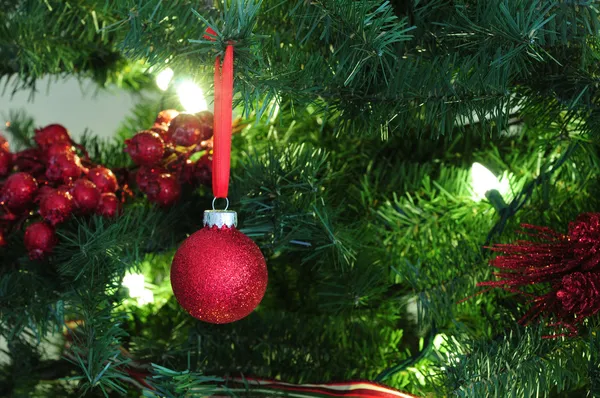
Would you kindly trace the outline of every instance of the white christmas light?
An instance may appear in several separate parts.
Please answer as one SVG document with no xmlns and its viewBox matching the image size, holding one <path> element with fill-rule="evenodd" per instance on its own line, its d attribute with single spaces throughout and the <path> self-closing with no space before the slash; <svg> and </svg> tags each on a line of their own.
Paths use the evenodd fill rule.
<svg viewBox="0 0 600 398">
<path fill-rule="evenodd" d="M 156 76 L 156 83 L 159 88 L 160 89 L 164 91 L 167 90 L 171 81 L 174 76 L 174 72 L 171 68 L 167 68 L 163 70 Z"/>
<path fill-rule="evenodd" d="M 508 181 L 506 180 L 500 181 L 493 173 L 480 163 L 475 162 L 472 166 L 471 174 L 472 178 L 472 188 L 475 200 L 481 200 L 486 197 L 486 193 L 493 190 L 497 190 L 502 195 L 508 193 L 509 189 Z"/>
<path fill-rule="evenodd" d="M 193 82 L 189 80 L 185 80 L 178 84 L 176 91 L 181 104 L 187 112 L 193 113 L 209 109 L 208 108 L 207 103 L 201 88 Z"/>
<path fill-rule="evenodd" d="M 133 274 L 129 273 L 124 276 L 122 285 L 127 288 L 128 288 L 130 297 L 136 299 L 140 305 L 148 304 L 154 301 L 154 296 L 151 290 L 145 288 L 145 280 L 144 275 L 140 274 Z"/>
</svg>

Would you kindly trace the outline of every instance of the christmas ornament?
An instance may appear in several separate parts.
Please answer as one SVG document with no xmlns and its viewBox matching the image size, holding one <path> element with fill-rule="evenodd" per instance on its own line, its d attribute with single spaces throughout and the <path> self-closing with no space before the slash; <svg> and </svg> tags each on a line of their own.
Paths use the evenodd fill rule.
<svg viewBox="0 0 600 398">
<path fill-rule="evenodd" d="M 90 181 L 94 183 L 101 193 L 114 192 L 119 188 L 118 183 L 116 177 L 113 172 L 109 169 L 101 166 L 97 166 L 90 170 L 87 176 Z"/>
<path fill-rule="evenodd" d="M 36 179 L 28 173 L 20 172 L 11 175 L 8 177 L 0 191 L 0 205 L 6 206 L 10 211 L 17 212 L 24 210 L 32 203 L 37 191 L 38 187 Z"/>
<path fill-rule="evenodd" d="M 72 215 L 73 207 L 73 199 L 70 193 L 65 190 L 54 189 L 49 192 L 45 192 L 42 197 L 40 203 L 40 207 L 39 214 L 52 226 L 54 226 L 65 221 Z"/>
<path fill-rule="evenodd" d="M 44 161 L 42 160 L 44 157 L 43 152 L 37 148 L 30 148 L 25 150 L 17 152 L 13 158 L 13 162 L 15 167 L 18 171 L 25 172 L 29 173 L 36 177 L 38 177 L 44 174 L 46 166 Z"/>
<path fill-rule="evenodd" d="M 97 214 L 101 215 L 108 218 L 113 218 L 118 214 L 119 208 L 119 202 L 115 194 L 111 192 L 106 193 L 102 193 L 96 210 Z"/>
<path fill-rule="evenodd" d="M 11 169 L 12 161 L 12 154 L 6 150 L 2 149 L 0 149 L 0 177 L 6 176 L 9 173 Z"/>
<path fill-rule="evenodd" d="M 248 315 L 258 306 L 266 290 L 268 277 L 265 261 L 260 250 L 253 241 L 236 228 L 237 216 L 236 212 L 215 210 L 213 200 L 213 210 L 204 211 L 204 227 L 186 239 L 176 252 L 171 266 L 171 282 L 174 294 L 180 305 L 193 316 L 206 322 L 222 324 L 236 321 Z M 230 152 L 232 127 L 233 71 L 233 45 L 227 45 L 222 70 L 219 56 L 215 63 L 215 109 L 213 167 L 213 193 L 216 198 L 227 198 L 230 167 Z M 178 118 L 174 118 L 171 128 Z"/>
<path fill-rule="evenodd" d="M 204 228 L 193 234 L 185 240 L 176 253 L 171 268 L 171 282 L 174 294 L 181 306 L 191 315 L 206 322 L 219 324 L 233 322 L 243 318 L 252 312 L 261 301 L 266 289 L 268 277 L 265 261 L 260 250 L 252 240 L 236 229 L 237 214 L 232 211 L 213 211 L 209 210 L 204 212 Z"/>
<path fill-rule="evenodd" d="M 203 140 L 210 138 L 212 134 L 212 127 L 207 124 L 201 122 L 201 120 L 192 114 L 181 113 L 170 122 L 168 133 L 175 145 L 188 146 L 198 144 Z"/>
<path fill-rule="evenodd" d="M 174 109 L 167 109 L 160 112 L 159 113 L 154 123 L 156 125 L 169 125 L 173 119 L 179 115 L 179 111 L 178 111 Z"/>
<path fill-rule="evenodd" d="M 82 213 L 91 213 L 98 207 L 98 203 L 100 200 L 100 192 L 94 183 L 85 179 L 81 178 L 76 181 L 71 192 L 73 196 L 73 202 L 77 210 Z"/>
<path fill-rule="evenodd" d="M 150 201 L 158 204 L 161 206 L 169 206 L 178 200 L 181 192 L 181 187 L 175 176 L 168 174 L 159 174 L 156 179 L 149 181 L 146 187 L 146 193 Z"/>
<path fill-rule="evenodd" d="M 500 280 L 481 282 L 478 286 L 500 287 L 512 292 L 520 293 L 528 298 L 532 308 L 519 321 L 525 323 L 535 319 L 542 315 L 553 315 L 558 321 L 553 325 L 566 327 L 572 334 L 576 334 L 576 325 L 580 323 L 587 317 L 600 311 L 600 213 L 584 213 L 579 216 L 576 221 L 569 224 L 569 231 L 566 235 L 558 233 L 549 228 L 523 224 L 524 233 L 535 238 L 536 242 L 520 240 L 513 244 L 499 244 L 492 246 L 492 250 L 503 254 L 492 260 L 491 265 L 501 270 L 495 274 Z M 543 285 L 547 286 L 543 294 L 529 292 L 526 287 Z"/>
<path fill-rule="evenodd" d="M 34 260 L 43 258 L 46 255 L 52 251 L 56 244 L 56 237 L 54 229 L 44 222 L 37 222 L 27 226 L 24 237 L 24 244 L 29 253 L 29 257 Z"/>
<path fill-rule="evenodd" d="M 35 134 L 34 139 L 38 146 L 44 150 L 51 146 L 51 145 L 59 143 L 64 144 L 71 144 L 71 139 L 67 130 L 65 127 L 59 124 L 52 124 L 45 127 L 35 130 Z"/>
<path fill-rule="evenodd" d="M 159 163 L 163 156 L 165 151 L 165 147 L 164 142 L 156 132 L 146 130 L 138 133 L 132 138 L 125 141 L 126 147 L 125 151 L 128 152 L 134 162 L 139 165 L 145 165 L 150 166 Z"/>
<path fill-rule="evenodd" d="M 49 158 L 47 168 L 45 174 L 48 179 L 55 182 L 59 182 L 68 183 L 79 178 L 84 171 L 79 156 L 73 153 L 68 152 L 58 154 Z"/>
</svg>

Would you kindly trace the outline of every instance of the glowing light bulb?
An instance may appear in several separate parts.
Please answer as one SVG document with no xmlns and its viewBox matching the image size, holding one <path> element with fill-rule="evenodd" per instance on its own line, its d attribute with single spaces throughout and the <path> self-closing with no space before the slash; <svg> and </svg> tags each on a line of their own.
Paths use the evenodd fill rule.
<svg viewBox="0 0 600 398">
<path fill-rule="evenodd" d="M 201 88 L 193 82 L 189 80 L 185 80 L 178 84 L 177 89 L 177 94 L 179 98 L 181 104 L 187 112 L 193 113 L 208 109 L 207 103 Z"/>
<path fill-rule="evenodd" d="M 130 297 L 135 298 L 140 305 L 148 304 L 154 301 L 154 296 L 151 290 L 145 288 L 145 280 L 144 275 L 140 274 L 135 274 L 129 273 L 124 276 L 122 285 L 127 288 L 128 288 Z"/>
<path fill-rule="evenodd" d="M 159 88 L 160 89 L 164 91 L 167 90 L 171 81 L 174 76 L 174 72 L 171 68 L 167 68 L 163 70 L 156 76 L 156 83 Z"/>
<path fill-rule="evenodd" d="M 501 181 L 489 170 L 480 163 L 474 162 L 471 170 L 472 182 L 472 188 L 475 200 L 481 200 L 486 197 L 486 193 L 493 190 L 497 190 L 501 195 L 506 194 L 509 190 L 508 180 Z"/>
</svg>

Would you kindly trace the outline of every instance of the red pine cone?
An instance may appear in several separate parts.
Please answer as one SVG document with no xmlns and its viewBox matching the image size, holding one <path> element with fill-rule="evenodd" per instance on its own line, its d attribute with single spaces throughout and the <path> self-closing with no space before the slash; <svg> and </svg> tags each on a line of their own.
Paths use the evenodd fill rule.
<svg viewBox="0 0 600 398">
<path fill-rule="evenodd" d="M 212 127 L 209 125 L 202 122 L 199 118 L 192 114 L 184 114 L 179 115 L 172 120 L 169 129 L 169 135 L 175 144 L 181 146 L 190 146 L 201 143 L 200 142 L 209 138 L 213 135 Z"/>
<path fill-rule="evenodd" d="M 44 222 L 37 222 L 27 226 L 24 237 L 24 244 L 29 253 L 29 257 L 32 259 L 40 259 L 52 251 L 56 244 L 57 240 L 54 229 Z"/>
<path fill-rule="evenodd" d="M 95 184 L 101 193 L 116 192 L 119 186 L 116 177 L 113 172 L 109 169 L 101 166 L 96 167 L 91 169 L 88 174 L 88 179 Z"/>
<path fill-rule="evenodd" d="M 126 147 L 125 152 L 128 152 L 134 162 L 139 165 L 146 165 L 150 166 L 159 163 L 163 156 L 165 151 L 164 141 L 158 134 L 152 131 L 147 130 L 138 133 L 133 137 L 125 141 Z"/>
<path fill-rule="evenodd" d="M 69 183 L 74 180 L 78 179 L 84 171 L 84 169 L 81 164 L 80 158 L 75 153 L 63 153 L 50 157 L 48 163 L 45 175 L 49 180 L 57 182 Z"/>
<path fill-rule="evenodd" d="M 179 115 L 179 111 L 178 111 L 174 109 L 167 109 L 160 112 L 159 113 L 154 123 L 156 125 L 163 125 L 161 124 L 169 125 L 173 119 Z"/>
<path fill-rule="evenodd" d="M 175 176 L 171 174 L 160 174 L 157 179 L 149 182 L 146 189 L 146 193 L 150 201 L 158 204 L 161 206 L 166 207 L 171 205 L 179 199 L 181 192 L 181 187 Z"/>
<path fill-rule="evenodd" d="M 110 218 L 114 217 L 118 214 L 119 208 L 119 202 L 115 194 L 111 192 L 102 193 L 96 211 L 96 213 L 105 217 Z"/>
<path fill-rule="evenodd" d="M 34 141 L 44 150 L 54 144 L 60 143 L 65 144 L 69 144 L 72 142 L 68 132 L 66 128 L 59 124 L 51 124 L 47 126 L 36 130 L 35 131 Z"/>
<path fill-rule="evenodd" d="M 6 176 L 11 170 L 12 160 L 12 155 L 10 152 L 3 150 L 5 149 L 0 149 L 0 177 Z"/>
<path fill-rule="evenodd" d="M 84 214 L 92 212 L 96 209 L 100 200 L 101 193 L 93 182 L 85 179 L 80 179 L 75 182 L 72 191 L 73 201 L 77 210 Z"/>
<path fill-rule="evenodd" d="M 72 215 L 73 209 L 73 198 L 69 192 L 65 190 L 60 190 L 56 189 L 45 193 L 42 197 L 40 203 L 40 214 L 50 225 L 54 226 L 67 220 Z"/>
<path fill-rule="evenodd" d="M 38 185 L 36 179 L 28 173 L 19 172 L 9 176 L 6 181 L 0 192 L 0 204 L 4 204 L 8 209 L 15 212 L 24 210 L 32 203 L 38 189 Z"/>
<path fill-rule="evenodd" d="M 575 272 L 564 276 L 558 291 L 556 292 L 556 296 L 562 304 L 562 308 L 569 314 L 574 314 L 580 317 L 585 317 L 593 315 L 600 310 L 600 274 L 589 272 L 583 273 L 579 272 Z"/>
</svg>

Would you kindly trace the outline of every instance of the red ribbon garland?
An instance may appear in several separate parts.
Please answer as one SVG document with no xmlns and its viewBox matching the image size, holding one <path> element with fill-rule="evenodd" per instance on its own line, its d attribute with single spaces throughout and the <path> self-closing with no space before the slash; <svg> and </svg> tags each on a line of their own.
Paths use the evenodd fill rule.
<svg viewBox="0 0 600 398">
<path fill-rule="evenodd" d="M 221 65 L 221 56 L 217 56 L 215 61 L 214 84 L 214 136 L 213 151 L 212 182 L 213 194 L 215 198 L 227 198 L 228 194 L 230 171 L 230 163 L 232 128 L 233 84 L 233 44 L 227 44 L 222 66 Z M 205 38 L 215 41 L 216 32 L 212 29 L 208 28 Z"/>
</svg>

